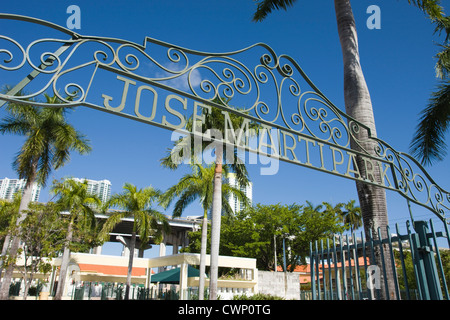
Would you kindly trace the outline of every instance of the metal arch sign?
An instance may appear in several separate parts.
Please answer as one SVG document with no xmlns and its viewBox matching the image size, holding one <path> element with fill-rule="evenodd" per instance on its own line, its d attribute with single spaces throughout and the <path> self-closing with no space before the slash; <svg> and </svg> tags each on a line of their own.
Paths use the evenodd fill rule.
<svg viewBox="0 0 450 320">
<path fill-rule="evenodd" d="M 0 94 L 2 105 L 8 101 L 19 102 L 33 99 L 35 105 L 58 107 L 84 106 L 200 138 L 218 142 L 250 152 L 396 191 L 413 202 L 431 210 L 442 220 L 446 219 L 445 213 L 450 209 L 450 193 L 438 186 L 419 163 L 410 155 L 397 151 L 384 141 L 370 136 L 370 130 L 338 109 L 310 80 L 297 62 L 287 55 L 278 55 L 267 45 L 259 43 L 235 52 L 223 53 L 208 53 L 183 48 L 147 37 L 142 45 L 115 38 L 84 36 L 49 22 L 29 17 L 0 13 L 0 22 L 28 23 L 53 33 L 57 37 L 36 39 L 23 43 L 6 34 L 0 35 L 0 79 L 8 79 L 10 74 L 23 74 L 20 82 L 9 92 Z M 212 108 L 220 110 L 224 118 L 224 128 L 217 128 L 224 136 L 198 131 L 195 124 L 190 132 L 186 128 L 187 119 L 202 123 L 205 112 L 211 112 Z M 356 133 L 366 129 L 368 138 L 376 144 L 373 150 L 365 150 Z M 38 100 L 45 94 L 57 95 L 62 103 L 49 105 Z M 250 123 L 258 123 L 259 129 L 257 138 L 249 138 Z M 239 128 L 234 128 L 231 119 L 233 114 L 243 119 Z M 365 165 L 365 175 L 358 170 L 357 158 Z M 218 97 L 230 99 L 238 108 L 223 103 Z M 15 95 L 26 86 L 26 94 Z M 351 143 L 358 145 L 358 152 L 351 148 Z M 39 81 L 31 81 L 39 75 Z M 372 174 L 379 170 L 379 175 Z"/>
</svg>

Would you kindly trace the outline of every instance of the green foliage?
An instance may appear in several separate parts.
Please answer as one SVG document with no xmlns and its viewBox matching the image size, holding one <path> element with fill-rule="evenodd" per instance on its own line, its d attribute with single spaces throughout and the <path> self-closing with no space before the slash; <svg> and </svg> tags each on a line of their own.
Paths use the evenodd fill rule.
<svg viewBox="0 0 450 320">
<path fill-rule="evenodd" d="M 21 223 L 19 236 L 24 245 L 24 255 L 26 259 L 26 269 L 32 274 L 38 272 L 48 273 L 51 269 L 51 264 L 44 258 L 53 258 L 57 257 L 64 244 L 66 230 L 64 221 L 59 212 L 59 207 L 50 202 L 46 204 L 31 203 L 25 219 Z"/>
<path fill-rule="evenodd" d="M 248 296 L 244 294 L 242 295 L 237 295 L 233 297 L 233 300 L 284 300 L 284 298 L 269 294 L 258 293 L 251 296 Z"/>
<path fill-rule="evenodd" d="M 295 0 L 258 0 L 256 1 L 257 5 L 257 9 L 254 15 L 253 20 L 254 21 L 259 22 L 265 19 L 273 10 L 277 10 L 282 9 L 287 10 L 287 8 L 293 6 L 293 4 L 297 1 Z"/>
<path fill-rule="evenodd" d="M 285 240 L 287 264 L 291 270 L 309 255 L 309 243 L 316 240 L 325 239 L 335 233 L 343 232 L 346 228 L 343 224 L 341 216 L 336 212 L 331 210 L 321 210 L 322 206 L 315 207 L 311 204 L 304 206 L 295 204 L 289 205 L 266 205 L 259 204 L 242 211 L 233 216 L 222 217 L 220 251 L 222 255 L 256 258 L 258 270 L 274 270 L 274 240 L 276 244 L 278 265 L 282 264 L 283 258 L 283 236 Z M 190 252 L 200 252 L 201 236 L 201 230 L 189 234 L 190 245 L 184 250 Z"/>
<path fill-rule="evenodd" d="M 408 282 L 408 286 L 410 290 L 414 289 L 418 289 L 416 281 L 414 267 L 411 252 L 407 250 L 403 250 L 403 255 L 405 267 L 405 271 Z M 450 280 L 450 250 L 441 250 L 439 251 L 442 262 L 444 274 L 447 284 Z M 394 251 L 394 255 L 396 263 L 398 267 L 398 276 L 399 286 L 401 290 L 405 290 L 405 278 L 403 273 L 403 269 L 400 257 L 400 253 L 398 251 Z M 438 271 L 438 275 L 440 279 L 442 288 L 443 288 L 443 280 L 440 271 Z M 436 262 L 436 266 L 438 266 L 437 255 L 435 255 Z"/>
<path fill-rule="evenodd" d="M 199 164 L 193 164 L 191 167 L 192 172 L 183 176 L 177 184 L 171 187 L 161 195 L 161 204 L 166 208 L 170 205 L 175 198 L 179 198 L 175 203 L 173 214 L 174 217 L 179 217 L 182 213 L 190 204 L 196 200 L 199 200 L 205 216 L 212 206 L 213 192 L 213 182 L 215 170 L 215 165 L 210 165 L 206 167 Z M 222 184 L 222 205 L 224 213 L 229 215 L 233 214 L 233 209 L 230 207 L 226 197 L 232 195 L 245 204 L 248 205 L 249 201 L 244 192 L 237 188 L 232 187 L 228 182 L 227 184 L 225 178 L 229 171 L 229 167 L 224 165 L 222 172 L 223 177 Z M 246 177 L 241 178 L 246 179 Z"/>
<path fill-rule="evenodd" d="M 66 120 L 66 115 L 69 109 L 67 108 L 47 108 L 34 106 L 32 100 L 29 104 L 20 104 L 9 102 L 6 109 L 9 115 L 0 122 L 0 134 L 13 134 L 24 136 L 26 140 L 14 160 L 13 165 L 17 172 L 20 178 L 36 181 L 41 185 L 45 186 L 48 177 L 52 169 L 58 169 L 70 160 L 70 151 L 76 151 L 82 154 L 90 153 L 91 149 L 89 142 L 84 135 L 74 129 Z M 51 97 L 45 94 L 47 104 L 59 103 L 58 96 Z"/>
<path fill-rule="evenodd" d="M 435 26 L 435 33 L 441 34 L 443 31 L 446 34 L 443 42 L 439 45 L 441 50 L 434 56 L 437 60 L 435 67 L 437 77 L 440 81 L 435 91 L 432 93 L 428 104 L 421 113 L 418 125 L 410 146 L 411 153 L 425 165 L 430 165 L 434 160 L 442 161 L 447 153 L 447 145 L 445 141 L 446 133 L 448 131 L 450 118 L 450 81 L 448 78 L 450 70 L 450 48 L 449 44 L 450 30 L 450 17 L 446 16 L 439 0 L 408 0 L 409 3 L 416 6 L 425 13 Z"/>
<path fill-rule="evenodd" d="M 166 217 L 160 212 L 151 207 L 160 201 L 161 193 L 158 189 L 151 187 L 140 189 L 129 183 L 125 183 L 122 193 L 112 195 L 110 199 L 105 206 L 120 209 L 111 213 L 102 228 L 100 238 L 104 240 L 109 238 L 109 234 L 118 223 L 124 218 L 129 217 L 133 217 L 134 221 L 133 226 L 133 232 L 139 235 L 142 245 L 146 245 L 151 235 L 156 243 L 162 240 L 163 232 L 170 232 L 170 227 Z"/>
</svg>

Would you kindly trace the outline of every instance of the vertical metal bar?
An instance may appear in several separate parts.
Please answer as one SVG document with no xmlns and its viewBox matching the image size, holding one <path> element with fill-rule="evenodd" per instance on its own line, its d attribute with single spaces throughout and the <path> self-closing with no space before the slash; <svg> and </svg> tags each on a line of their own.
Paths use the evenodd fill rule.
<svg viewBox="0 0 450 320">
<path fill-rule="evenodd" d="M 445 232 L 446 230 L 446 234 L 448 245 L 448 249 L 450 249 L 450 234 L 448 226 L 449 223 L 450 225 L 450 220 L 448 223 L 447 220 L 449 219 L 444 219 L 443 221 Z"/>
<path fill-rule="evenodd" d="M 327 283 L 326 284 L 325 267 L 324 255 L 323 244 L 323 239 L 320 240 L 321 244 L 320 246 L 321 250 L 320 257 L 321 255 L 322 269 L 323 289 L 324 291 L 324 300 L 328 300 Z"/>
<path fill-rule="evenodd" d="M 407 225 L 408 239 L 410 244 L 412 260 L 414 268 L 414 273 L 419 294 L 420 300 L 424 300 L 423 292 L 422 283 L 420 276 L 420 267 L 417 255 L 417 246 L 414 235 L 411 232 L 410 226 L 410 222 L 408 221 L 407 220 Z"/>
<path fill-rule="evenodd" d="M 321 290 L 320 277 L 320 265 L 318 249 L 318 243 L 316 239 L 315 243 L 316 251 L 315 249 L 316 255 L 316 260 L 317 258 L 316 264 L 317 282 L 317 291 L 319 299 L 320 300 L 322 300 Z"/>
<path fill-rule="evenodd" d="M 369 241 L 371 256 L 371 265 L 377 265 L 376 262 L 374 250 L 374 242 L 372 230 L 371 228 L 369 231 L 369 237 L 370 241 Z M 377 297 L 375 298 L 380 299 L 380 294 L 379 289 L 376 289 L 375 287 Z"/>
<path fill-rule="evenodd" d="M 314 259 L 313 246 L 311 241 L 310 244 L 310 264 L 311 282 L 312 296 L 312 300 L 316 300 L 316 287 L 315 274 Z"/>
<path fill-rule="evenodd" d="M 405 263 L 404 259 L 405 259 L 403 251 L 403 247 L 399 230 L 398 224 L 396 224 L 396 232 L 399 239 L 398 244 L 399 242 L 399 249 L 400 257 L 402 268 L 403 275 L 404 279 L 404 283 L 406 292 L 407 300 L 411 300 L 409 289 L 408 281 L 407 276 Z"/>
<path fill-rule="evenodd" d="M 328 284 L 329 282 L 330 296 L 330 300 L 334 300 L 333 284 L 332 279 L 332 272 L 330 258 L 330 245 L 329 238 L 327 238 L 327 260 L 329 279 Z"/>
<path fill-rule="evenodd" d="M 419 242 L 420 248 L 418 256 L 419 256 L 421 265 L 424 268 L 422 273 L 424 281 L 424 288 L 426 288 L 430 299 L 435 300 L 442 300 L 443 298 L 441 290 L 440 285 L 439 277 L 435 261 L 433 252 L 431 251 L 431 247 L 430 242 L 428 238 L 428 226 L 426 221 L 416 221 L 414 226 L 416 231 Z"/>
<path fill-rule="evenodd" d="M 342 241 L 342 235 L 341 233 L 340 240 L 341 259 L 341 267 L 342 271 L 344 295 L 343 299 L 346 300 L 348 300 L 347 287 L 347 283 L 345 265 L 345 252 Z"/>
<path fill-rule="evenodd" d="M 381 235 L 381 231 L 380 226 L 377 231 L 378 233 L 379 242 L 380 246 L 380 251 L 381 259 L 383 270 L 384 281 L 386 296 L 387 300 L 390 300 L 388 284 L 386 270 L 385 260 L 384 256 L 383 243 Z"/>
<path fill-rule="evenodd" d="M 386 231 L 387 229 L 387 233 L 389 249 L 391 259 L 393 274 L 395 289 L 396 296 L 397 300 L 400 300 L 400 294 L 399 290 L 397 272 L 395 263 L 395 259 L 393 251 L 391 235 L 389 226 L 387 226 Z"/>
<path fill-rule="evenodd" d="M 335 275 L 335 279 L 337 294 L 337 299 L 340 300 L 342 299 L 341 290 L 341 284 L 339 275 L 338 262 L 339 259 L 338 258 L 336 247 L 336 240 L 334 235 L 333 237 L 333 245 L 334 263 Z"/>
<path fill-rule="evenodd" d="M 443 289 L 446 299 L 449 300 L 449 294 L 447 284 L 445 277 L 445 273 L 444 272 L 441 258 L 437 241 L 436 234 L 434 228 L 433 222 L 430 218 L 430 226 L 433 240 L 435 248 L 437 260 L 438 261 L 439 271 L 441 275 L 442 279 Z"/>
<path fill-rule="evenodd" d="M 353 242 L 355 249 L 354 248 L 355 258 L 355 280 L 357 284 L 358 288 L 358 300 L 362 300 L 362 295 L 361 280 L 360 273 L 358 251 L 358 247 L 355 233 L 353 233 Z"/>
<path fill-rule="evenodd" d="M 366 245 L 363 232 L 361 232 L 361 236 L 362 242 L 361 241 L 363 257 L 364 261 L 364 268 L 366 280 L 366 288 L 368 295 L 368 297 L 371 301 L 373 298 L 371 292 L 368 287 L 367 284 L 368 277 L 367 276 L 367 267 L 368 269 L 367 262 Z"/>
<path fill-rule="evenodd" d="M 354 288 L 353 280 L 352 267 L 352 260 L 350 247 L 349 242 L 348 235 L 346 235 L 347 252 L 348 256 L 349 266 L 348 265 L 350 284 L 351 294 L 351 298 L 353 301 L 355 297 L 353 296 L 355 295 Z"/>
</svg>

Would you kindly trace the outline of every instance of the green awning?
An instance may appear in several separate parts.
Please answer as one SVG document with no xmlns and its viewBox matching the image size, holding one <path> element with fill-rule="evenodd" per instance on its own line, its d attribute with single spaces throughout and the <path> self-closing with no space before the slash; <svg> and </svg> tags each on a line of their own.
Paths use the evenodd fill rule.
<svg viewBox="0 0 450 320">
<path fill-rule="evenodd" d="M 161 272 L 151 276 L 151 283 L 155 283 L 159 282 L 161 283 L 178 284 L 180 280 L 180 268 L 174 268 L 172 269 L 167 271 Z M 188 265 L 188 277 L 198 277 L 200 273 L 198 269 L 195 268 L 190 265 Z"/>
</svg>

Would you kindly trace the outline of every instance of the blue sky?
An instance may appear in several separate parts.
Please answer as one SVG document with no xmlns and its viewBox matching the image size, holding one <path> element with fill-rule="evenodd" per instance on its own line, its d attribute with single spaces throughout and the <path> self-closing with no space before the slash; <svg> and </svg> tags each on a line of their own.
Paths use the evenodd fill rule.
<svg viewBox="0 0 450 320">
<path fill-rule="evenodd" d="M 46 20 L 65 27 L 69 15 L 65 12 L 68 6 L 74 4 L 81 8 L 81 30 L 76 30 L 79 34 L 119 38 L 142 44 L 146 36 L 183 47 L 205 52 L 228 52 L 238 50 L 258 42 L 267 43 L 278 55 L 287 54 L 297 61 L 312 81 L 335 105 L 344 111 L 342 58 L 335 20 L 333 1 L 299 1 L 288 11 L 276 11 L 260 24 L 251 21 L 255 6 L 254 1 L 231 0 L 227 1 L 204 0 L 188 1 L 179 0 L 157 1 L 57 1 L 39 2 L 26 0 L 19 2 L 9 1 L 1 5 L 1 12 L 24 15 Z M 427 103 L 430 94 L 437 83 L 434 72 L 436 45 L 441 39 L 433 33 L 433 26 L 417 8 L 409 6 L 406 1 L 357 0 L 352 3 L 358 31 L 361 61 L 372 99 L 378 136 L 399 151 L 407 152 L 418 121 L 418 115 Z M 150 185 L 164 190 L 178 181 L 187 168 L 171 171 L 160 167 L 159 160 L 171 144 L 170 131 L 86 108 L 79 108 L 70 115 L 70 122 L 91 140 L 93 151 L 89 156 L 72 155 L 71 163 L 52 173 L 51 180 L 69 176 L 111 180 L 113 192 L 120 192 L 124 183 L 129 182 L 141 187 Z M 267 204 L 280 203 L 284 204 L 312 202 L 318 204 L 324 201 L 335 203 L 358 199 L 354 181 L 282 162 L 276 175 L 260 175 L 261 164 L 248 165 L 253 184 L 253 202 Z M 11 166 L 12 159 L 21 144 L 21 138 L 0 135 L 0 177 L 17 177 Z M 388 190 L 387 197 L 390 224 L 399 223 L 402 228 L 409 214 L 405 199 L 396 193 Z M 426 169 L 443 189 L 450 189 L 447 158 Z M 365 23 L 370 16 L 366 11 L 369 5 L 378 5 L 381 10 L 381 29 L 370 30 Z M 18 24 L 15 29 L 7 31 L 19 38 L 37 31 Z M 427 210 L 413 204 L 415 218 L 430 219 L 434 215 Z M 201 215 L 198 206 L 192 205 L 184 215 Z M 40 198 L 41 202 L 49 200 L 48 189 L 44 189 Z M 442 1 L 445 8 L 449 1 Z"/>
</svg>

